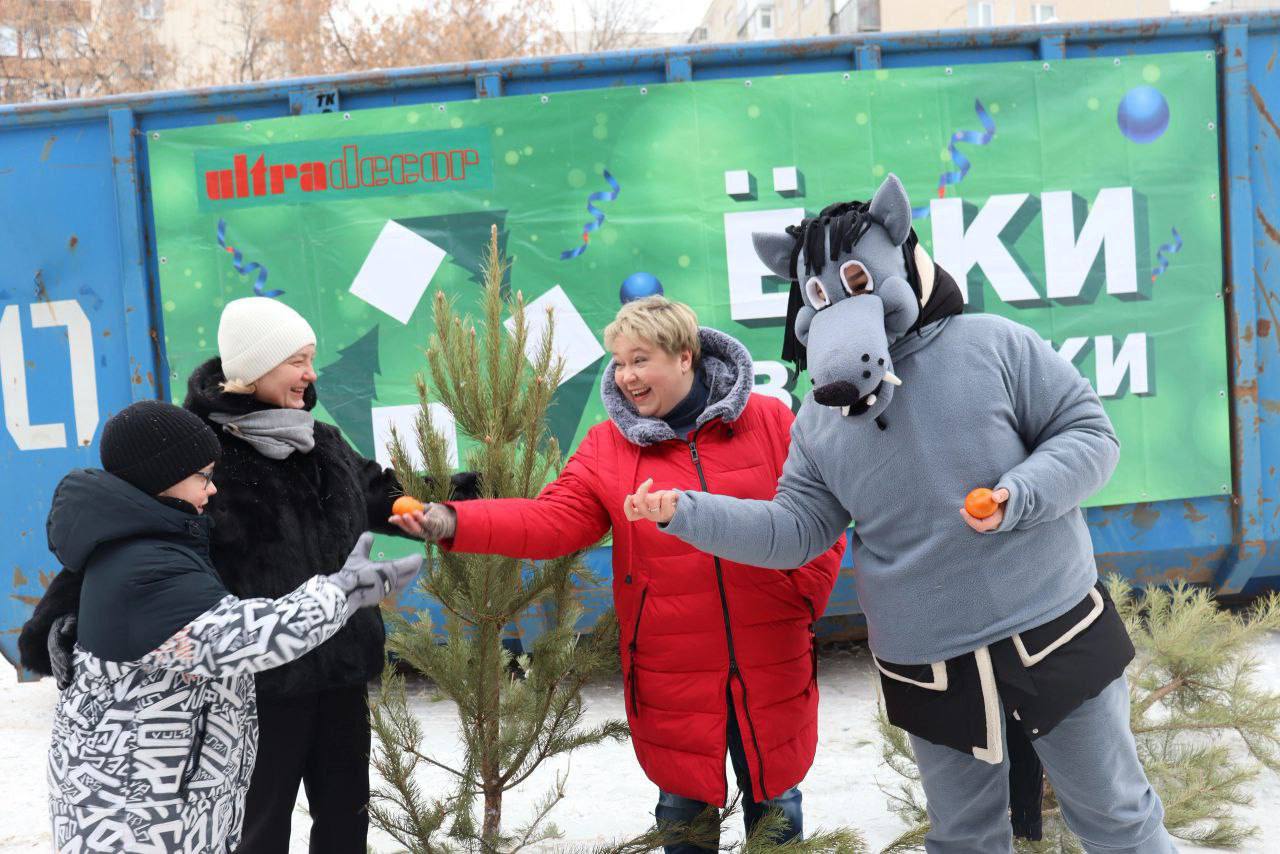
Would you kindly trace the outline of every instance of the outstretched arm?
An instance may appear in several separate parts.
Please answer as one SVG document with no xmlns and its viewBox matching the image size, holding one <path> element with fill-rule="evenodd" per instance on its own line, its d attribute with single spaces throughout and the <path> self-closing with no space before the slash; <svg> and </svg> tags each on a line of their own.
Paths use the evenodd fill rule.
<svg viewBox="0 0 1280 854">
<path fill-rule="evenodd" d="M 607 509 L 600 503 L 595 444 L 588 438 L 570 459 L 558 477 L 544 488 L 536 498 L 479 499 L 430 505 L 424 510 L 391 521 L 409 534 L 438 542 L 445 550 L 463 553 L 491 554 L 539 560 L 559 557 L 594 545 L 609 531 L 612 522 Z"/>
<path fill-rule="evenodd" d="M 383 598 L 404 589 L 421 568 L 421 554 L 390 561 L 371 561 L 372 534 L 364 533 L 340 572 L 314 576 L 290 593 L 277 599 L 257 598 L 241 599 L 225 592 L 211 575 L 179 576 L 171 582 L 182 585 L 187 596 L 224 594 L 213 606 L 196 616 L 140 661 L 145 668 L 171 670 L 211 679 L 270 669 L 295 660 L 330 638 L 359 608 L 376 605 Z"/>
<path fill-rule="evenodd" d="M 650 492 L 646 482 L 636 494 L 627 497 L 624 510 L 629 519 L 659 523 L 661 529 L 709 553 L 749 565 L 779 569 L 793 569 L 809 563 L 833 545 L 851 523 L 850 515 L 828 488 L 804 450 L 799 421 L 793 427 L 791 444 L 775 498 L 769 501 L 741 499 L 695 491 Z"/>
</svg>

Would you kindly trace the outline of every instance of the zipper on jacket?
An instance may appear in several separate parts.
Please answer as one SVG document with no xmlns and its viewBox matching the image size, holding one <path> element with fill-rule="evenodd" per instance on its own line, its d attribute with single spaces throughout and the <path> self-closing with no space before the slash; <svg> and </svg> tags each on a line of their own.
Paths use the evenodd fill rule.
<svg viewBox="0 0 1280 854">
<path fill-rule="evenodd" d="M 759 766 L 760 790 L 756 795 L 759 802 L 765 801 L 767 788 L 765 784 L 764 761 L 750 712 L 746 685 L 737 663 L 723 574 L 722 564 L 719 557 L 713 555 L 713 559 L 725 628 L 729 660 L 730 680 L 736 677 L 742 692 L 742 706 Z M 692 460 L 703 492 L 709 492 L 708 486 L 697 449 L 696 437 L 699 430 L 695 429 L 688 440 Z M 729 713 L 734 713 L 731 706 Z"/>
<path fill-rule="evenodd" d="M 816 625 L 817 621 L 816 612 L 812 603 L 807 597 L 803 597 L 811 615 L 811 621 L 809 628 L 811 639 L 812 679 L 816 684 L 818 673 L 818 649 L 816 637 Z"/>
<path fill-rule="evenodd" d="M 195 722 L 193 742 L 186 759 L 185 767 L 177 795 L 181 798 L 186 798 L 189 786 L 198 770 L 206 731 L 209 706 L 205 705 L 201 710 Z"/>
<path fill-rule="evenodd" d="M 642 593 L 633 629 L 633 634 L 629 644 L 630 660 L 628 670 L 628 688 L 633 715 L 638 719 L 639 715 L 636 682 L 636 654 L 639 628 L 648 592 L 647 585 Z"/>
</svg>

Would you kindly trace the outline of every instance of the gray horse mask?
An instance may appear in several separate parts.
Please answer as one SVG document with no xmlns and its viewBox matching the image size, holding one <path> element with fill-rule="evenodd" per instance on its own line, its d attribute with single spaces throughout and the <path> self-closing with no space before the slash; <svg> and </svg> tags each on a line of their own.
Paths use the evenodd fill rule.
<svg viewBox="0 0 1280 854">
<path fill-rule="evenodd" d="M 934 268 L 927 254 L 913 241 L 905 251 L 911 231 L 911 205 L 902 183 L 890 173 L 869 203 L 854 202 L 831 206 L 799 228 L 789 229 L 787 234 L 755 233 L 752 238 L 757 255 L 774 274 L 797 283 L 804 303 L 795 316 L 793 334 L 806 349 L 815 402 L 840 409 L 847 418 L 876 419 L 888 408 L 901 381 L 894 375 L 889 346 L 915 327 L 934 281 Z M 915 277 L 920 291 L 909 283 Z"/>
</svg>

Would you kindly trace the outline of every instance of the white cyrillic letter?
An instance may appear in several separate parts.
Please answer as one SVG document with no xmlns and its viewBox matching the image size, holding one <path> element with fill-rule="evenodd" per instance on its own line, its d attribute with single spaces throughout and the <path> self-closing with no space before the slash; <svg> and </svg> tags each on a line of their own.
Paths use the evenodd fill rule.
<svg viewBox="0 0 1280 854">
<path fill-rule="evenodd" d="M 1097 390 L 1099 397 L 1116 397 L 1127 373 L 1129 381 L 1129 389 L 1133 394 L 1144 395 L 1149 393 L 1147 346 L 1147 334 L 1135 333 L 1126 336 L 1117 354 L 1113 336 L 1100 336 L 1095 339 Z"/>
<path fill-rule="evenodd" d="M 777 318 L 785 318 L 789 293 L 784 289 L 776 293 L 764 293 L 762 278 L 773 275 L 756 254 L 752 240 L 752 232 L 783 232 L 787 226 L 798 224 L 806 216 L 803 208 L 727 213 L 724 218 L 731 318 L 738 321 Z"/>
<path fill-rule="evenodd" d="M 991 196 L 965 230 L 963 200 L 959 198 L 934 199 L 930 202 L 935 260 L 954 277 L 967 304 L 969 300 L 967 277 L 969 271 L 977 263 L 1002 301 L 1015 304 L 1040 301 L 1041 297 L 1000 239 L 1000 234 L 1016 214 L 1028 197 L 1026 193 Z"/>
<path fill-rule="evenodd" d="M 1047 296 L 1051 299 L 1075 299 L 1079 296 L 1100 249 L 1104 250 L 1104 270 L 1107 294 L 1138 294 L 1132 187 L 1118 187 L 1101 189 L 1089 211 L 1077 240 L 1073 207 L 1074 195 L 1071 191 L 1047 191 L 1041 197 Z"/>
</svg>

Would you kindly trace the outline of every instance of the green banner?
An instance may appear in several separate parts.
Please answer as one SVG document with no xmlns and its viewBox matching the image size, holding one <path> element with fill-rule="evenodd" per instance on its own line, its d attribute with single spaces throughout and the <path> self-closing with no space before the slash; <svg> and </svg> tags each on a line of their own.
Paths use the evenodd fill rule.
<svg viewBox="0 0 1280 854">
<path fill-rule="evenodd" d="M 1202 52 L 1153 56 L 813 74 L 628 87 L 390 108 L 161 131 L 148 141 L 167 352 L 177 399 L 193 366 L 216 352 L 217 316 L 226 301 L 258 293 L 276 296 L 304 313 L 319 333 L 321 409 L 365 455 L 382 457 L 389 425 L 409 423 L 431 323 L 430 292 L 441 288 L 467 310 L 479 296 L 479 260 L 492 225 L 514 261 L 510 285 L 538 307 L 553 306 L 566 372 L 553 409 L 553 431 L 568 448 L 605 415 L 596 389 L 607 358 L 600 333 L 625 298 L 658 292 L 693 305 L 702 322 L 740 338 L 757 359 L 757 390 L 798 406 L 809 385 L 779 360 L 787 284 L 770 276 L 751 251 L 751 231 L 780 229 L 836 200 L 869 198 L 889 171 L 901 177 L 912 197 L 922 243 L 965 289 L 969 311 L 994 312 L 1032 326 L 1094 383 L 1123 441 L 1120 468 L 1092 504 L 1143 502 L 1229 492 L 1230 464 L 1214 60 Z"/>
</svg>

